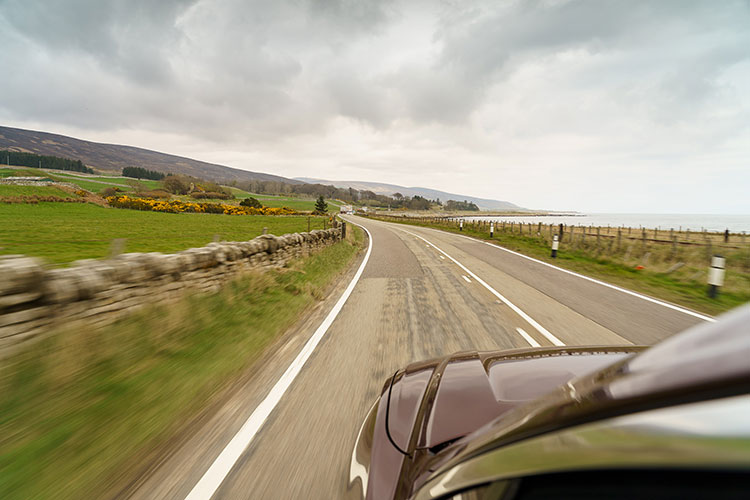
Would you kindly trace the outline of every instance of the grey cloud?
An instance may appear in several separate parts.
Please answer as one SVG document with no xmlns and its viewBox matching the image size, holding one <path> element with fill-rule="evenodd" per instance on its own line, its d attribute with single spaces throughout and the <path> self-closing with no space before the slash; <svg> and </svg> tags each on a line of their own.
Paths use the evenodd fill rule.
<svg viewBox="0 0 750 500">
<path fill-rule="evenodd" d="M 82 1 L 0 0 L 0 67 L 7 69 L 0 83 L 0 119 L 25 120 L 97 130 L 133 129 L 176 134 L 214 143 L 236 144 L 285 155 L 285 146 L 306 140 L 324 142 L 341 122 L 355 121 L 361 133 L 394 140 L 394 153 L 371 171 L 398 172 L 405 150 L 435 147 L 434 156 L 421 160 L 422 149 L 408 157 L 417 167 L 442 160 L 444 148 L 457 158 L 462 150 L 469 160 L 452 162 L 470 171 L 475 164 L 495 164 L 490 155 L 506 155 L 505 144 L 537 155 L 537 150 L 558 147 L 566 133 L 588 147 L 609 150 L 633 148 L 657 156 L 663 147 L 674 158 L 676 148 L 709 148 L 725 140 L 736 140 L 748 126 L 747 93 L 741 76 L 726 77 L 727 71 L 747 65 L 750 21 L 747 2 L 673 2 L 617 1 L 612 0 L 483 2 L 436 3 L 302 0 Z M 366 164 L 372 160 L 358 150 L 344 159 L 332 158 L 331 163 Z M 428 27 L 413 33 L 399 25 L 419 22 Z M 650 140 L 654 130 L 660 135 L 658 143 Z"/>
<path fill-rule="evenodd" d="M 443 48 L 427 75 L 420 71 L 404 71 L 404 80 L 416 79 L 433 91 L 413 94 L 406 93 L 411 103 L 412 116 L 417 120 L 425 118 L 450 123 L 461 117 L 468 117 L 483 101 L 487 88 L 502 82 L 528 62 L 539 61 L 573 50 L 582 50 L 591 54 L 607 54 L 607 66 L 599 69 L 612 72 L 608 77 L 623 83 L 641 81 L 645 78 L 668 82 L 671 71 L 680 73 L 683 95 L 673 94 L 671 99 L 680 99 L 680 106 L 693 101 L 698 93 L 703 97 L 716 91 L 713 81 L 723 69 L 748 57 L 750 13 L 746 3 L 735 2 L 728 8 L 718 10 L 713 2 L 677 1 L 670 2 L 582 0 L 562 2 L 525 1 L 513 3 L 500 8 L 494 2 L 481 6 L 460 4 L 446 13 L 434 38 Z M 442 87 L 450 86 L 453 90 L 441 105 L 434 99 Z M 589 74 L 577 80 L 587 86 L 602 78 Z M 647 98 L 654 101 L 661 97 L 657 92 Z M 660 59 L 665 52 L 675 59 Z M 629 58 L 632 53 L 637 53 L 638 61 Z M 648 66 L 655 63 L 662 65 L 657 68 Z"/>
</svg>

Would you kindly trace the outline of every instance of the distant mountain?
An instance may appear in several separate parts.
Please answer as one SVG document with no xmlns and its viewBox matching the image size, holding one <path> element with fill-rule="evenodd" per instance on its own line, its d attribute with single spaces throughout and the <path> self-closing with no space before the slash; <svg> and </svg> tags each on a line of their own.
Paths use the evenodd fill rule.
<svg viewBox="0 0 750 500">
<path fill-rule="evenodd" d="M 330 185 L 340 188 L 351 188 L 361 190 L 369 190 L 377 194 L 392 196 L 396 192 L 406 196 L 411 196 L 418 195 L 432 200 L 439 199 L 443 202 L 450 200 L 474 202 L 481 210 L 492 210 L 503 211 L 518 210 L 523 211 L 524 209 L 512 203 L 505 201 L 479 198 L 460 194 L 450 193 L 428 188 L 418 187 L 407 187 L 389 184 L 357 181 L 334 181 L 311 178 L 297 177 L 296 180 L 309 183 L 316 183 Z"/>
<path fill-rule="evenodd" d="M 108 144 L 86 141 L 60 135 L 0 126 L 0 149 L 15 151 L 57 156 L 80 160 L 85 164 L 99 170 L 121 172 L 123 167 L 136 166 L 164 173 L 179 173 L 220 182 L 257 180 L 286 182 L 296 184 L 301 182 L 295 180 L 269 174 L 248 171 L 130 146 Z"/>
</svg>

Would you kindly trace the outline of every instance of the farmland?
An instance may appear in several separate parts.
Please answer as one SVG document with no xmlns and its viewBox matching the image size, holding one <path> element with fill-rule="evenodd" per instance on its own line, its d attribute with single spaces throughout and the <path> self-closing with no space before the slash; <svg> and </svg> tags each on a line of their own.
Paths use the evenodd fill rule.
<svg viewBox="0 0 750 500">
<path fill-rule="evenodd" d="M 124 193 L 131 193 L 146 190 L 153 190 L 162 188 L 162 184 L 158 181 L 150 180 L 140 180 L 119 176 L 97 176 L 78 174 L 60 171 L 52 171 L 21 167 L 1 167 L 0 172 L 0 177 L 19 176 L 29 176 L 46 177 L 55 181 L 71 183 L 94 193 L 98 193 L 107 188 L 115 188 Z M 214 202 L 220 202 L 228 204 L 238 204 L 243 198 L 254 197 L 266 207 L 287 207 L 297 211 L 314 211 L 315 199 L 289 196 L 280 196 L 250 193 L 234 187 L 227 187 L 237 199 L 233 200 L 205 199 L 201 201 Z M 336 212 L 341 203 L 336 200 L 326 200 L 330 212 Z M 174 197 L 186 201 L 192 201 L 191 197 L 187 195 Z M 7 196 L 11 195 L 0 191 L 0 196 Z M 27 194 L 43 194 L 37 192 Z"/>
<path fill-rule="evenodd" d="M 107 257 L 113 239 L 126 238 L 124 251 L 129 252 L 158 252 L 169 253 L 210 243 L 215 237 L 229 241 L 248 240 L 261 234 L 266 227 L 269 233 L 278 235 L 308 230 L 308 216 L 232 216 L 216 214 L 174 214 L 113 209 L 87 204 L 42 203 L 32 205 L 19 204 L 3 205 L 0 211 L 0 226 L 3 230 L 0 240 L 0 254 L 22 254 L 39 257 L 56 264 L 65 264 L 79 259 Z M 325 217 L 310 217 L 310 229 L 323 229 Z"/>
</svg>

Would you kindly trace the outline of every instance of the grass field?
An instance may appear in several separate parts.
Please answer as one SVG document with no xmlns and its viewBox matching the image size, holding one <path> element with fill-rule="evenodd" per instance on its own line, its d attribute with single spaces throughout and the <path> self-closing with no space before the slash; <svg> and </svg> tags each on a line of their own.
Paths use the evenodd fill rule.
<svg viewBox="0 0 750 500">
<path fill-rule="evenodd" d="M 2 166 L 4 167 L 0 167 L 0 178 L 15 176 L 32 177 L 48 177 L 44 171 L 29 169 L 22 167 L 6 167 Z"/>
<path fill-rule="evenodd" d="M 44 196 L 56 196 L 64 198 L 74 198 L 78 197 L 74 193 L 69 193 L 53 186 L 28 186 L 6 185 L 0 185 L 0 197 L 11 196 L 29 196 L 33 195 Z"/>
<path fill-rule="evenodd" d="M 140 189 L 151 190 L 159 189 L 163 186 L 159 181 L 149 180 L 138 180 L 126 177 L 96 176 L 85 176 L 59 171 L 52 172 L 22 167 L 1 167 L 0 172 L 0 177 L 17 176 L 30 176 L 47 177 L 53 180 L 75 184 L 86 190 L 99 194 L 104 188 L 115 187 L 126 193 L 136 192 L 135 185 L 140 185 Z M 299 211 L 313 211 L 316 200 L 289 196 L 280 196 L 250 193 L 234 187 L 229 187 L 236 198 L 235 200 L 205 199 L 199 201 L 237 204 L 244 198 L 253 197 L 259 200 L 265 207 L 287 207 Z M 337 200 L 326 200 L 330 213 L 337 213 L 341 202 Z M 188 201 L 196 201 L 188 196 L 176 196 L 176 198 Z"/>
<path fill-rule="evenodd" d="M 77 329 L 49 336 L 0 365 L 0 490 L 0 498 L 11 500 L 38 498 L 70 499 L 107 497 L 113 486 L 133 477 L 122 477 L 144 465 L 141 459 L 173 437 L 185 424 L 253 364 L 274 339 L 292 325 L 322 295 L 333 280 L 348 268 L 362 243 L 361 229 L 352 228 L 353 238 L 327 248 L 312 257 L 293 263 L 288 269 L 241 277 L 216 294 L 191 296 L 172 306 L 154 306 L 101 330 Z"/>
<path fill-rule="evenodd" d="M 442 220 L 421 221 L 398 218 L 381 217 L 382 220 L 433 228 L 475 237 L 483 240 L 496 242 L 504 247 L 571 270 L 681 305 L 711 314 L 718 314 L 750 301 L 750 249 L 740 251 L 729 259 L 724 286 L 717 299 L 708 298 L 706 279 L 708 266 L 707 261 L 699 264 L 686 258 L 687 264 L 677 271 L 668 274 L 669 262 L 653 262 L 660 256 L 655 252 L 650 258 L 650 263 L 646 269 L 636 270 L 634 265 L 641 257 L 635 254 L 624 259 L 621 254 L 605 255 L 592 246 L 570 248 L 566 243 L 562 245 L 556 259 L 551 259 L 549 243 L 543 237 L 498 231 L 491 239 L 488 233 L 466 224 L 461 233 L 455 223 Z"/>
<path fill-rule="evenodd" d="M 68 173 L 64 171 L 48 171 L 23 167 L 2 167 L 0 170 L 0 177 L 19 176 L 45 177 L 55 181 L 70 183 L 77 185 L 86 190 L 97 193 L 108 187 L 116 187 L 126 192 L 135 190 L 131 184 L 139 183 L 142 184 L 144 189 L 155 189 L 161 186 L 158 181 L 144 180 L 140 181 L 133 179 L 123 177 L 114 179 L 106 177 L 88 176 L 82 176 Z"/>
<path fill-rule="evenodd" d="M 157 252 L 170 253 L 188 248 L 207 245 L 217 234 L 221 240 L 233 241 L 248 240 L 263 233 L 264 226 L 268 228 L 269 233 L 278 235 L 308 230 L 308 216 L 232 216 L 216 214 L 196 214 L 192 213 L 174 214 L 105 208 L 89 204 L 57 203 L 40 203 L 35 205 L 20 204 L 2 205 L 0 209 L 0 254 L 22 254 L 44 258 L 51 263 L 64 264 L 78 259 L 107 257 L 112 239 L 126 238 L 125 252 Z M 311 229 L 323 229 L 325 217 L 310 217 Z"/>
<path fill-rule="evenodd" d="M 298 197 L 269 195 L 263 194 L 255 194 L 243 191 L 237 188 L 230 188 L 233 194 L 239 199 L 250 197 L 254 198 L 261 202 L 264 206 L 273 207 L 288 207 L 300 211 L 314 211 L 316 199 L 310 199 Z M 329 206 L 329 212 L 338 212 L 341 202 L 337 200 L 326 199 L 325 201 Z"/>
</svg>

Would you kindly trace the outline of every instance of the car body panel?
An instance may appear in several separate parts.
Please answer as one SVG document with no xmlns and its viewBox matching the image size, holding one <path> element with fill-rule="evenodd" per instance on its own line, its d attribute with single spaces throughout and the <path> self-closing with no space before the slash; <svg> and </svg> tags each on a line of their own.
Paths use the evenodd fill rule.
<svg viewBox="0 0 750 500">
<path fill-rule="evenodd" d="M 750 426 L 747 421 L 750 414 L 750 396 L 744 395 L 641 412 L 586 424 L 555 433 L 549 433 L 496 449 L 462 462 L 445 473 L 436 475 L 415 493 L 414 500 L 430 500 L 493 481 L 543 474 L 585 470 L 648 469 L 687 469 L 750 470 Z"/>
<path fill-rule="evenodd" d="M 580 425 L 631 414 L 748 394 L 750 389 L 750 306 L 745 306 L 726 315 L 718 322 L 698 325 L 647 350 L 589 375 L 571 380 L 543 397 L 511 410 L 486 426 L 464 437 L 434 456 L 423 467 L 424 473 L 411 483 L 415 492 L 424 482 L 441 475 L 453 473 L 455 467 L 485 453 L 553 432 Z M 746 426 L 750 427 L 750 419 L 742 419 Z"/>
<path fill-rule="evenodd" d="M 488 352 L 463 352 L 437 359 L 412 364 L 399 371 L 384 384 L 380 397 L 366 419 L 356 443 L 352 461 L 352 470 L 360 473 L 350 475 L 349 498 L 404 498 L 411 491 L 411 483 L 424 471 L 418 466 L 434 455 L 434 450 L 483 426 L 504 413 L 572 379 L 589 373 L 638 352 L 644 348 L 635 346 L 619 347 L 598 346 L 577 348 L 535 348 Z"/>
<path fill-rule="evenodd" d="M 495 479 L 517 475 L 554 473 L 562 469 L 554 460 L 567 462 L 583 470 L 597 466 L 694 467 L 739 467 L 750 474 L 750 419 L 745 418 L 750 411 L 750 305 L 736 309 L 715 322 L 698 325 L 653 347 L 626 346 L 533 348 L 493 352 L 464 352 L 408 366 L 385 384 L 373 430 L 370 475 L 376 474 L 386 495 L 367 498 L 434 498 L 473 485 L 489 484 Z M 728 436 L 720 427 L 733 418 L 738 433 Z M 537 468 L 523 466 L 515 454 L 526 453 Z M 429 382 L 424 378 L 409 376 L 418 370 L 430 370 Z M 375 453 L 379 439 L 383 451 L 390 446 L 391 451 Z M 389 427 L 399 444 L 390 441 Z M 712 418 L 721 425 L 705 425 Z"/>
</svg>

